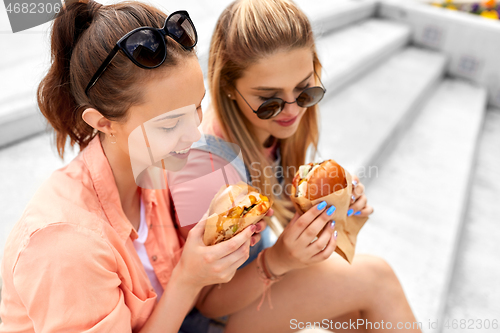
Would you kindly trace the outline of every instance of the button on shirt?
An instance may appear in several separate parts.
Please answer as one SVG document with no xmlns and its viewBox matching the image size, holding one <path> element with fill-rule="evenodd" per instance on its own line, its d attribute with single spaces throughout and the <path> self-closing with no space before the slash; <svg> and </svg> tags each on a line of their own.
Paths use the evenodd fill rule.
<svg viewBox="0 0 500 333">
<path fill-rule="evenodd" d="M 157 277 L 144 244 L 147 239 L 148 235 L 148 227 L 146 221 L 145 211 L 144 204 L 141 198 L 140 213 L 140 224 L 138 230 L 138 237 L 133 241 L 135 250 L 136 250 L 143 265 L 147 275 L 157 295 L 157 302 L 159 299 L 163 293 L 163 288 Z M 157 261 L 157 257 L 158 256 L 154 255 L 151 257 L 153 261 Z"/>
<path fill-rule="evenodd" d="M 133 244 L 138 235 L 122 210 L 120 199 L 111 168 L 104 153 L 98 135 L 80 154 L 65 167 L 54 172 L 37 192 L 12 230 L 6 242 L 1 268 L 3 280 L 2 297 L 0 307 L 0 332 L 131 332 L 140 330 L 154 309 L 157 297 Z M 184 241 L 180 238 L 172 221 L 173 209 L 168 190 L 154 190 L 142 189 L 145 211 L 145 221 L 150 228 L 144 246 L 151 259 L 151 265 L 161 285 L 164 289 L 181 254 Z"/>
</svg>

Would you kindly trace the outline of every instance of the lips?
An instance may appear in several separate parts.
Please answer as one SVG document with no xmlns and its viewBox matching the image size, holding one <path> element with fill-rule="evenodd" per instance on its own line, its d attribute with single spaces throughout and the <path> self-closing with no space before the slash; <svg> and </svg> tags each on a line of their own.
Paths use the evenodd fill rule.
<svg viewBox="0 0 500 333">
<path fill-rule="evenodd" d="M 188 152 L 189 152 L 190 148 L 189 146 L 188 148 L 178 151 L 173 151 L 174 153 L 179 154 L 184 154 Z"/>
<path fill-rule="evenodd" d="M 298 117 L 298 115 L 292 118 L 288 118 L 279 120 L 273 120 L 276 122 L 280 125 L 285 127 L 290 126 L 294 124 Z"/>
<path fill-rule="evenodd" d="M 181 150 L 177 151 L 173 151 L 169 154 L 174 157 L 184 159 L 188 157 L 191 150 L 189 146 L 188 148 Z"/>
</svg>

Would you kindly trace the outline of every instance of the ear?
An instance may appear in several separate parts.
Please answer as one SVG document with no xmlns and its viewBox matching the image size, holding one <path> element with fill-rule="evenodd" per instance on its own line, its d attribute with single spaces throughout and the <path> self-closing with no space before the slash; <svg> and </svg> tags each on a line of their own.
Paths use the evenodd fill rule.
<svg viewBox="0 0 500 333">
<path fill-rule="evenodd" d="M 106 118 L 97 110 L 93 108 L 88 108 L 83 112 L 82 117 L 85 122 L 92 127 L 97 130 L 104 133 L 109 135 L 109 134 L 113 133 L 112 122 Z"/>
<path fill-rule="evenodd" d="M 229 90 L 225 90 L 225 93 L 229 99 L 234 100 L 236 100 L 236 91 L 233 89 L 227 89 Z"/>
<path fill-rule="evenodd" d="M 222 83 L 221 89 L 222 93 L 232 100 L 236 100 L 236 92 L 233 86 L 229 84 L 225 83 L 223 85 Z"/>
</svg>

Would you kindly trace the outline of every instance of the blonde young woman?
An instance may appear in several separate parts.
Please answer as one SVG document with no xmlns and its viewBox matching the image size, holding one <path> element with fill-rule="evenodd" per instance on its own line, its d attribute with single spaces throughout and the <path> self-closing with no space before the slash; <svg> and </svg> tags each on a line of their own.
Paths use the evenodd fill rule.
<svg viewBox="0 0 500 333">
<path fill-rule="evenodd" d="M 291 181 L 298 167 L 306 162 L 307 148 L 317 149 L 318 139 L 318 115 L 317 104 L 325 91 L 320 80 L 321 66 L 316 51 L 311 27 L 306 15 L 290 0 L 237 0 L 227 7 L 218 20 L 212 39 L 209 59 L 208 78 L 211 97 L 211 108 L 205 113 L 203 127 L 209 148 L 202 148 L 190 154 L 200 160 L 207 154 L 212 161 L 231 160 L 240 152 L 229 154 L 224 142 L 234 143 L 240 146 L 247 172 L 232 172 L 233 164 L 226 168 L 226 181 L 235 182 L 238 175 L 249 178 L 252 184 L 275 201 L 274 213 L 285 228 L 274 245 L 270 242 L 264 232 L 262 242 L 252 248 L 266 255 L 260 255 L 237 272 L 231 282 L 213 288 L 218 296 L 209 301 L 200 296 L 195 310 L 211 318 L 226 316 L 226 332 L 283 332 L 301 328 L 298 323 L 332 321 L 327 328 L 342 331 L 351 331 L 349 323 L 361 319 L 374 323 L 391 323 L 382 329 L 363 325 L 352 331 L 392 331 L 400 323 L 412 323 L 416 321 L 398 279 L 388 264 L 382 259 L 366 255 L 356 255 L 352 266 L 335 254 L 331 256 L 335 241 L 334 222 L 318 240 L 312 242 L 325 223 L 317 218 L 325 209 L 330 221 L 335 219 L 335 207 L 315 206 L 300 217 L 295 211 L 287 198 Z M 357 178 L 353 185 L 355 192 L 348 214 L 367 216 L 374 212 L 363 193 L 363 186 Z M 185 187 L 178 193 L 172 191 L 177 208 L 196 198 L 196 190 Z M 261 279 L 267 284 L 272 283 L 272 303 L 261 303 L 264 288 Z M 259 274 L 259 265 L 267 267 L 269 275 Z M 421 332 L 415 326 L 407 332 Z M 255 252 L 248 261 L 256 257 Z M 278 276 L 280 281 L 271 280 Z"/>
</svg>

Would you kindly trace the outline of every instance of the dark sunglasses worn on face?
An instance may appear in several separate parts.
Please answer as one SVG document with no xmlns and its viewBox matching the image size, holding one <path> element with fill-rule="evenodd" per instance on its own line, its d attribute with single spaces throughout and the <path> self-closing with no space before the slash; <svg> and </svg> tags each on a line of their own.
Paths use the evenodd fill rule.
<svg viewBox="0 0 500 333">
<path fill-rule="evenodd" d="M 326 90 L 318 75 L 322 87 L 316 86 L 307 88 L 301 92 L 298 96 L 295 101 L 291 102 L 287 102 L 280 98 L 271 98 L 262 103 L 257 110 L 254 110 L 239 91 L 234 87 L 238 93 L 254 113 L 261 119 L 269 119 L 275 117 L 282 112 L 286 104 L 292 104 L 296 102 L 300 107 L 307 108 L 313 106 L 321 101 L 326 91 Z"/>
<path fill-rule="evenodd" d="M 121 49 L 124 53 L 133 63 L 142 68 L 151 69 L 158 67 L 165 61 L 167 54 L 165 38 L 168 36 L 187 50 L 192 49 L 197 43 L 198 38 L 196 30 L 191 20 L 187 11 L 176 11 L 168 16 L 165 21 L 163 28 L 142 27 L 134 29 L 122 37 L 111 51 L 93 76 L 86 88 L 85 93 L 88 97 L 88 92 L 92 88 L 116 55 Z"/>
</svg>

